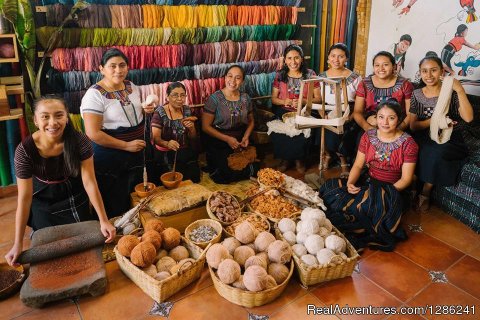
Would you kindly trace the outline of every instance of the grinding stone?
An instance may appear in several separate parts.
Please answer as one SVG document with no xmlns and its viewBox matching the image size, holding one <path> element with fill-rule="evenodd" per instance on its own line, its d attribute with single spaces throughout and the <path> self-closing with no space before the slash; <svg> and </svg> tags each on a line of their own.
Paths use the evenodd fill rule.
<svg viewBox="0 0 480 320">
<path fill-rule="evenodd" d="M 82 295 L 87 294 L 94 296 L 102 295 L 105 291 L 107 282 L 105 267 L 102 256 L 102 245 L 82 252 L 30 265 L 30 275 L 24 283 L 20 292 L 20 298 L 25 305 L 37 308 L 41 307 L 46 303 Z M 34 233 L 31 246 L 33 247 L 59 240 L 83 234 L 91 233 L 94 230 L 98 230 L 100 226 L 98 221 L 87 221 L 72 224 L 50 227 L 38 230 Z"/>
</svg>

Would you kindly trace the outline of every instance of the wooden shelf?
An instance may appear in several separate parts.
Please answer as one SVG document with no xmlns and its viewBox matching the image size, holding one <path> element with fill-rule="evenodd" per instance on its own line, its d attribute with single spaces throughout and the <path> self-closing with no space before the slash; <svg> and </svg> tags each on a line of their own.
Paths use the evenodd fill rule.
<svg viewBox="0 0 480 320">
<path fill-rule="evenodd" d="M 16 38 L 15 34 L 0 34 L 0 42 L 3 43 L 11 43 L 13 46 L 14 53 L 14 57 L 6 58 L 1 58 L 0 56 L 0 63 L 6 63 L 19 62 L 19 58 L 17 44 Z"/>
<path fill-rule="evenodd" d="M 0 116 L 0 121 L 4 121 L 9 120 L 18 119 L 23 117 L 23 110 L 20 108 L 12 108 L 14 109 L 10 109 L 10 115 Z"/>
</svg>

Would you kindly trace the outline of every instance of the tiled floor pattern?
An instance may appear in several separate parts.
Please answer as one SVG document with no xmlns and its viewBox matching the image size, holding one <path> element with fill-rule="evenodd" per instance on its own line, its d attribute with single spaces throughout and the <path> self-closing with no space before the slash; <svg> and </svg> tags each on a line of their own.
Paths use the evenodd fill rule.
<svg viewBox="0 0 480 320">
<path fill-rule="evenodd" d="M 227 301 L 216 292 L 206 267 L 201 278 L 169 299 L 168 303 L 157 305 L 122 273 L 115 261 L 106 264 L 108 280 L 107 293 L 99 297 L 85 297 L 51 304 L 42 309 L 35 310 L 22 305 L 18 294 L 0 302 L 0 319 L 82 319 L 95 320 L 114 319 L 137 320 L 156 319 L 226 319 L 230 320 L 241 319 L 390 319 L 480 319 L 480 236 L 433 205 L 429 213 L 421 214 L 411 211 L 404 216 L 402 224 L 408 231 L 409 239 L 398 245 L 394 252 L 373 251 L 368 249 L 363 252 L 357 268 L 351 277 L 331 281 L 304 289 L 294 276 L 281 297 L 269 304 L 254 308 L 243 308 Z M 452 306 L 475 307 L 475 314 L 451 315 L 398 315 L 394 316 L 380 315 L 321 315 L 307 314 L 308 309 L 327 307 L 333 305 L 355 307 L 413 307 L 434 306 Z M 17 198 L 12 197 L 0 199 L 0 261 L 11 246 L 14 234 L 14 217 Z M 293 169 L 288 174 L 300 177 Z M 339 171 L 331 170 L 328 174 L 335 175 Z M 30 243 L 26 239 L 25 248 Z"/>
</svg>

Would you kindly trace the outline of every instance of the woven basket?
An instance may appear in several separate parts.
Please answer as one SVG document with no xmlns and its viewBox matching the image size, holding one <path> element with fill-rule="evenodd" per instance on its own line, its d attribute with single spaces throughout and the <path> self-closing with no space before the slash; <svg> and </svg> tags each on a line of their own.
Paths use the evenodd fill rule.
<svg viewBox="0 0 480 320">
<path fill-rule="evenodd" d="M 298 112 L 287 112 L 282 115 L 282 121 L 285 123 L 286 122 L 288 118 L 295 117 L 297 113 Z"/>
<path fill-rule="evenodd" d="M 261 131 L 253 131 L 252 134 L 252 138 L 254 142 L 256 145 L 267 144 L 270 142 L 270 137 L 267 132 Z"/>
<path fill-rule="evenodd" d="M 331 280 L 343 278 L 352 275 L 354 269 L 357 261 L 360 257 L 355 249 L 339 230 L 332 226 L 334 233 L 345 240 L 347 245 L 345 254 L 347 255 L 348 259 L 339 264 L 325 267 L 314 267 L 304 264 L 298 256 L 294 253 L 292 253 L 293 258 L 300 281 L 304 286 L 308 286 Z M 284 240 L 283 236 L 276 222 L 275 227 L 275 232 L 276 238 Z"/>
<path fill-rule="evenodd" d="M 196 262 L 192 264 L 185 264 L 186 268 L 181 268 L 177 273 L 161 281 L 156 280 L 152 277 L 133 264 L 130 260 L 119 253 L 117 247 L 114 249 L 117 261 L 121 269 L 125 274 L 129 278 L 147 294 L 154 300 L 159 303 L 163 302 L 170 297 L 200 277 L 205 263 L 205 255 L 208 248 L 202 251 L 199 247 L 187 241 L 182 236 L 182 245 L 186 247 L 190 254 L 190 257 L 196 259 Z"/>
<path fill-rule="evenodd" d="M 258 292 L 253 292 L 239 289 L 229 285 L 225 284 L 218 278 L 213 269 L 209 266 L 210 274 L 214 284 L 215 288 L 219 294 L 224 298 L 231 302 L 241 306 L 248 307 L 252 307 L 261 306 L 270 302 L 276 299 L 285 289 L 293 273 L 294 266 L 293 262 L 291 262 L 289 274 L 285 281 L 281 284 L 273 288 Z"/>
<path fill-rule="evenodd" d="M 210 219 L 202 219 L 195 221 L 186 227 L 185 232 L 185 238 L 190 242 L 198 246 L 203 249 L 204 249 L 210 244 L 214 244 L 219 242 L 221 238 L 223 229 L 221 224 L 217 221 Z M 196 242 L 190 239 L 190 235 L 192 231 L 201 226 L 210 226 L 216 231 L 217 235 L 209 241 L 203 242 Z"/>
<path fill-rule="evenodd" d="M 224 226 L 226 226 L 231 224 L 235 221 L 229 222 L 225 222 L 220 220 L 210 209 L 210 201 L 212 197 L 213 196 L 215 195 L 217 191 L 213 193 L 212 193 L 207 200 L 206 205 L 206 209 L 209 216 L 212 219 L 219 222 L 220 223 Z M 233 195 L 229 193 L 232 197 L 236 200 L 240 208 L 240 205 L 237 198 Z M 241 214 L 241 207 L 239 210 L 239 217 Z M 223 192 L 225 192 L 224 190 Z M 227 191 L 226 193 L 228 193 Z"/>
<path fill-rule="evenodd" d="M 226 236 L 233 237 L 234 237 L 234 233 L 235 227 L 242 223 L 244 221 L 248 221 L 252 222 L 252 220 L 256 221 L 257 223 L 261 223 L 263 227 L 261 228 L 256 228 L 257 232 L 261 232 L 265 231 L 270 232 L 270 224 L 267 218 L 263 215 L 258 213 L 250 212 L 244 212 L 237 220 L 230 225 L 223 228 L 224 232 L 225 232 Z"/>
</svg>

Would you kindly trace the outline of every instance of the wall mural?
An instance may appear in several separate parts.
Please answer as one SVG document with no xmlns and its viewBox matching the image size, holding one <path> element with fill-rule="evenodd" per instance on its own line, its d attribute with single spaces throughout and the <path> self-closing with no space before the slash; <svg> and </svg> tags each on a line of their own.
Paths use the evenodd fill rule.
<svg viewBox="0 0 480 320">
<path fill-rule="evenodd" d="M 418 68 L 419 61 L 427 55 L 437 55 L 443 62 L 446 73 L 453 75 L 460 80 L 469 94 L 480 95 L 480 22 L 478 18 L 480 14 L 476 9 L 480 9 L 480 0 L 373 0 L 372 4 L 366 74 L 372 73 L 372 58 L 378 51 L 385 50 L 390 52 L 394 55 L 397 62 L 397 72 L 403 76 L 415 81 L 419 79 Z"/>
</svg>

